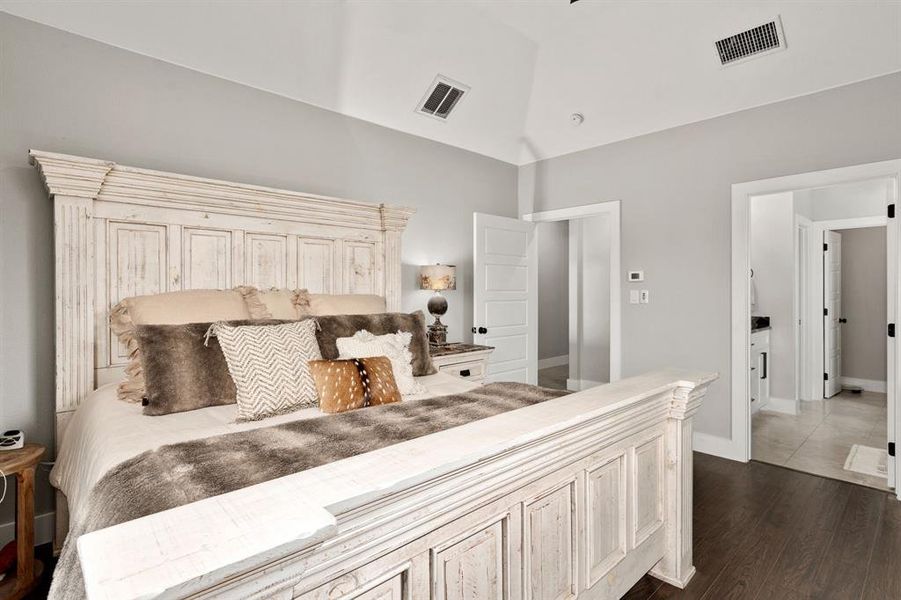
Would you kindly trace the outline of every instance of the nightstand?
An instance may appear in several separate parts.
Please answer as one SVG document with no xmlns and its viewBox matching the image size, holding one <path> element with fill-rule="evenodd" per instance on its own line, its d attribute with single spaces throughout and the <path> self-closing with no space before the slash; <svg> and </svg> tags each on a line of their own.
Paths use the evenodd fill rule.
<svg viewBox="0 0 901 600">
<path fill-rule="evenodd" d="M 460 343 L 449 343 L 441 346 L 430 345 L 432 361 L 438 371 L 448 373 L 463 378 L 482 383 L 487 373 L 489 356 L 493 351 L 494 347 Z"/>
<path fill-rule="evenodd" d="M 40 561 L 35 561 L 34 552 L 34 502 L 33 497 L 35 468 L 45 452 L 45 446 L 33 443 L 26 443 L 22 449 L 0 451 L 0 469 L 7 476 L 16 475 L 16 536 L 17 556 L 15 576 L 9 575 L 0 582 L 0 600 L 16 600 L 26 597 L 34 588 L 44 567 Z"/>
</svg>

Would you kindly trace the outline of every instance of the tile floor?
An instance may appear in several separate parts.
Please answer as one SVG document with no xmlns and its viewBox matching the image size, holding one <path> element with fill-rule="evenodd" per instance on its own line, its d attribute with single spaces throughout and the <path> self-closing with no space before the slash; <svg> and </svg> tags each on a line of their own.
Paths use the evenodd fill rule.
<svg viewBox="0 0 901 600">
<path fill-rule="evenodd" d="M 858 395 L 843 392 L 833 398 L 822 401 L 801 402 L 801 412 L 797 416 L 763 410 L 754 414 L 752 421 L 752 459 L 759 461 L 884 490 L 888 490 L 885 479 L 844 470 L 844 464 L 853 443 L 879 448 L 886 448 L 886 430 L 887 410 L 885 394 L 866 392 Z"/>
<path fill-rule="evenodd" d="M 569 369 L 568 365 L 560 365 L 562 366 L 551 367 L 543 369 L 539 369 L 538 374 L 538 385 L 544 387 L 566 390 L 566 382 L 568 377 Z"/>
</svg>

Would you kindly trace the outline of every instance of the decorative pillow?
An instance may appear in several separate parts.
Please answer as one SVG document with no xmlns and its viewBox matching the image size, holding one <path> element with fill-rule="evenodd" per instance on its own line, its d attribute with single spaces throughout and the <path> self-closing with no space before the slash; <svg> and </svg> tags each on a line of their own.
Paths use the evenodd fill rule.
<svg viewBox="0 0 901 600">
<path fill-rule="evenodd" d="M 309 319 L 303 321 L 267 326 L 235 326 L 224 323 L 214 324 L 213 331 L 217 337 L 236 388 L 237 421 L 257 420 L 308 406 L 316 406 L 317 393 L 308 362 L 322 358 L 315 337 L 316 321 Z"/>
<path fill-rule="evenodd" d="M 340 295 L 324 294 L 309 294 L 308 300 L 309 314 L 316 316 L 327 315 L 355 315 L 383 313 L 386 311 L 386 302 L 384 297 L 376 295 L 360 294 L 344 294 Z"/>
<path fill-rule="evenodd" d="M 111 330 L 126 347 L 129 355 L 129 362 L 125 370 L 127 379 L 118 386 L 118 399 L 133 402 L 141 402 L 145 394 L 145 390 L 140 351 L 136 335 L 136 326 L 148 324 L 182 324 L 198 322 L 212 322 L 222 320 L 245 320 L 251 317 L 241 293 L 235 290 L 187 290 L 126 298 L 113 307 L 110 314 Z"/>
<path fill-rule="evenodd" d="M 381 335 L 405 331 L 412 333 L 409 349 L 412 354 L 412 367 L 414 376 L 430 375 L 436 372 L 429 353 L 429 347 L 424 315 L 421 310 L 410 314 L 398 313 L 387 313 L 363 315 L 344 315 L 322 316 L 315 318 L 319 325 L 316 335 L 324 359 L 337 359 L 339 355 L 336 340 L 343 337 L 351 337 L 359 331 L 365 330 L 375 335 Z"/>
<path fill-rule="evenodd" d="M 293 290 L 274 288 L 267 290 L 260 290 L 251 286 L 241 286 L 236 288 L 242 295 L 252 319 L 266 319 L 297 320 L 310 315 L 309 306 L 309 295 L 306 289 Z"/>
<path fill-rule="evenodd" d="M 139 346 L 145 389 L 143 414 L 154 416 L 193 410 L 210 406 L 236 403 L 236 389 L 217 338 L 206 335 L 212 323 L 193 323 L 180 325 L 137 325 L 136 338 Z M 284 321 L 242 321 L 228 321 L 228 325 L 277 325 Z"/>
<path fill-rule="evenodd" d="M 412 363 L 412 354 L 408 348 L 413 335 L 407 331 L 377 336 L 363 329 L 351 337 L 337 338 L 336 343 L 340 359 L 366 358 L 380 356 L 385 356 L 390 360 L 395 381 L 400 392 L 404 396 L 408 395 L 426 393 L 426 388 L 417 382 L 413 376 Z"/>
<path fill-rule="evenodd" d="M 402 399 L 394 379 L 391 361 L 385 356 L 380 357 L 356 358 L 345 360 L 314 360 L 309 363 L 319 396 L 320 411 L 328 413 L 338 413 L 365 407 L 398 402 Z"/>
</svg>

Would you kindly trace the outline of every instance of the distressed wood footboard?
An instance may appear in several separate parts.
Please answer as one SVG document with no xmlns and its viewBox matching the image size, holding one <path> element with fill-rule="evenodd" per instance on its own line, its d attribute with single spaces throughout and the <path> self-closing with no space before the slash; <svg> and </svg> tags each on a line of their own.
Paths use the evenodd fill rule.
<svg viewBox="0 0 901 600">
<path fill-rule="evenodd" d="M 692 478 L 691 419 L 714 375 L 662 370 L 506 413 L 82 536 L 78 544 L 89 598 L 301 598 L 306 600 L 347 599 L 509 599 L 618 598 L 646 573 L 683 588 L 693 574 L 691 526 Z"/>
</svg>

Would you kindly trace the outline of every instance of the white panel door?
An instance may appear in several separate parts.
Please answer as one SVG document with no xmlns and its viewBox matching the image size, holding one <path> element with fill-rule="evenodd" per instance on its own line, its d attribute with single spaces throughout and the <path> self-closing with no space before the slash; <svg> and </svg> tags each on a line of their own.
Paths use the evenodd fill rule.
<svg viewBox="0 0 901 600">
<path fill-rule="evenodd" d="M 534 223 L 486 214 L 474 213 L 474 343 L 495 347 L 490 359 L 486 381 L 514 381 L 537 384 L 537 248 Z"/>
<path fill-rule="evenodd" d="M 824 261 L 823 265 L 824 299 L 824 397 L 828 398 L 835 395 L 841 391 L 840 379 L 841 375 L 841 329 L 840 320 L 842 307 L 841 298 L 841 234 L 826 230 L 824 234 Z"/>
</svg>

